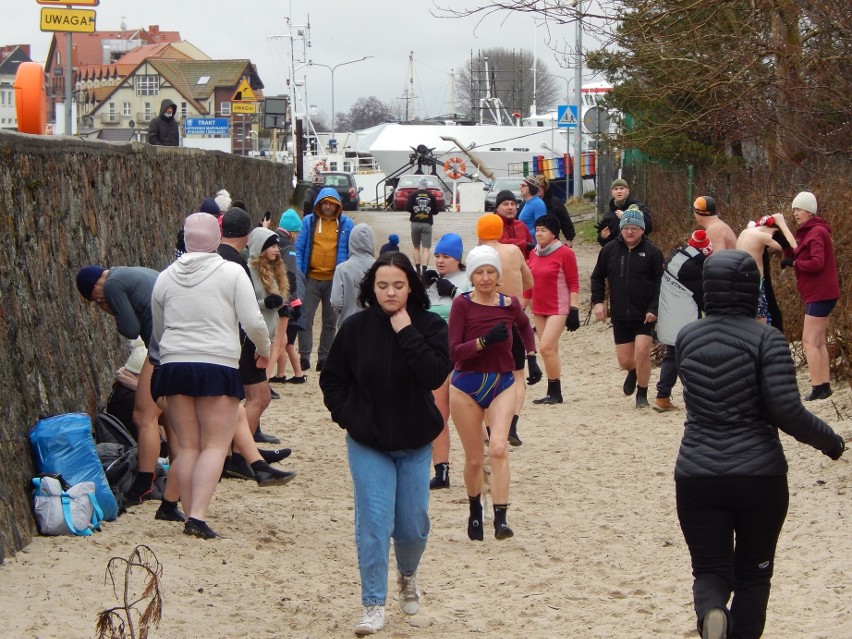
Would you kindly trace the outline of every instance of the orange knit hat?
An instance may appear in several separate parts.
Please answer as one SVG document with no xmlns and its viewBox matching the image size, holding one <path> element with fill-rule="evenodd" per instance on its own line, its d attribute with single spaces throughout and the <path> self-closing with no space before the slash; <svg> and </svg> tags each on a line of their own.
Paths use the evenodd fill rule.
<svg viewBox="0 0 852 639">
<path fill-rule="evenodd" d="M 484 241 L 491 240 L 498 240 L 502 237 L 503 231 L 503 221 L 497 214 L 489 213 L 480 217 L 477 223 L 477 235 L 479 239 Z"/>
</svg>

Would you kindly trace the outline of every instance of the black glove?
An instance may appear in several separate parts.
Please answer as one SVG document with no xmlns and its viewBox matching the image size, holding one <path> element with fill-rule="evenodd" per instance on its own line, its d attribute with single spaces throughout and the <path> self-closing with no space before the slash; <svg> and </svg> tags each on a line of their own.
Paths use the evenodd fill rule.
<svg viewBox="0 0 852 639">
<path fill-rule="evenodd" d="M 436 289 L 439 294 L 444 297 L 454 297 L 457 291 L 457 287 L 449 280 L 444 278 L 439 278 L 436 282 Z"/>
<path fill-rule="evenodd" d="M 300 319 L 302 312 L 301 305 L 295 307 L 291 307 L 290 316 L 291 320 L 296 321 Z"/>
<path fill-rule="evenodd" d="M 529 375 L 527 378 L 527 384 L 533 385 L 539 382 L 542 378 L 542 372 L 537 362 L 537 359 L 535 355 L 528 355 L 527 360 Z"/>
<path fill-rule="evenodd" d="M 284 300 L 282 296 L 275 294 L 269 294 L 264 300 L 264 304 L 267 309 L 274 309 L 279 307 L 284 304 Z"/>
<path fill-rule="evenodd" d="M 493 344 L 505 341 L 508 339 L 509 335 L 507 328 L 503 323 L 497 323 L 484 335 L 480 338 L 484 347 L 487 347 Z"/>
<path fill-rule="evenodd" d="M 440 277 L 437 271 L 433 269 L 429 269 L 424 272 L 422 278 L 424 283 L 427 288 L 437 281 Z"/>
<path fill-rule="evenodd" d="M 278 309 L 278 314 L 279 318 L 291 318 L 291 307 L 286 304 Z"/>
<path fill-rule="evenodd" d="M 579 313 L 579 309 L 572 307 L 569 312 L 567 318 L 566 327 L 566 331 L 573 332 L 579 329 L 580 325 Z"/>
<path fill-rule="evenodd" d="M 794 266 L 794 260 L 790 258 L 783 258 L 780 263 L 781 268 L 783 269 Z"/>
<path fill-rule="evenodd" d="M 836 461 L 841 457 L 846 448 L 845 442 L 842 436 L 836 434 L 836 441 L 834 446 L 828 450 L 823 452 L 831 459 Z"/>
</svg>

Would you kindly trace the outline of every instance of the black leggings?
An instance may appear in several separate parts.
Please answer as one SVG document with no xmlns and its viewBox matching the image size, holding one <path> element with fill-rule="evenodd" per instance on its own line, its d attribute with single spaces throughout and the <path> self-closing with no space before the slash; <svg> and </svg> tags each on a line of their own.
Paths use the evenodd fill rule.
<svg viewBox="0 0 852 639">
<path fill-rule="evenodd" d="M 704 616 L 710 608 L 725 608 L 732 592 L 733 596 L 729 614 L 728 639 L 758 639 L 762 634 L 765 623 L 777 542 L 786 516 L 789 498 L 786 476 L 714 477 L 676 479 L 677 514 L 691 556 L 694 604 L 700 633 Z"/>
</svg>

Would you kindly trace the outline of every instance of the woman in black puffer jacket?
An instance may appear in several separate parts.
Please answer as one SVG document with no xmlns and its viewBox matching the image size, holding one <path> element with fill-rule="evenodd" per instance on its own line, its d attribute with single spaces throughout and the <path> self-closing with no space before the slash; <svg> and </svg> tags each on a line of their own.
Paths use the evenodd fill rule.
<svg viewBox="0 0 852 639">
<path fill-rule="evenodd" d="M 691 556 L 694 581 L 693 592 L 699 630 L 704 639 L 730 638 L 749 639 L 761 637 L 765 622 L 776 544 L 786 515 L 788 502 L 787 465 L 777 429 L 837 460 L 845 449 L 844 439 L 802 405 L 788 345 L 779 330 L 753 320 L 757 308 L 760 278 L 756 262 L 744 251 L 728 250 L 715 253 L 705 263 L 703 276 L 706 317 L 684 327 L 678 335 L 676 347 L 687 412 L 684 433 L 675 469 L 678 518 Z M 733 591 L 730 612 L 725 606 Z"/>
</svg>

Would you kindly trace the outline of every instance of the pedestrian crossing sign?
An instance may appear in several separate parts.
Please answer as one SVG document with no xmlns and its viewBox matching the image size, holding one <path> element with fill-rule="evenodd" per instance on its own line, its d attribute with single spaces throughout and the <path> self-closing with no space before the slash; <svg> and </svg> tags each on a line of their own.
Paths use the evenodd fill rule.
<svg viewBox="0 0 852 639">
<path fill-rule="evenodd" d="M 256 101 L 256 97 L 249 84 L 247 79 L 243 77 L 234 94 L 231 100 L 233 102 L 251 102 Z"/>
<path fill-rule="evenodd" d="M 577 105 L 558 105 L 557 115 L 558 117 L 557 123 L 559 127 L 565 127 L 572 128 L 577 126 L 578 116 Z"/>
</svg>

